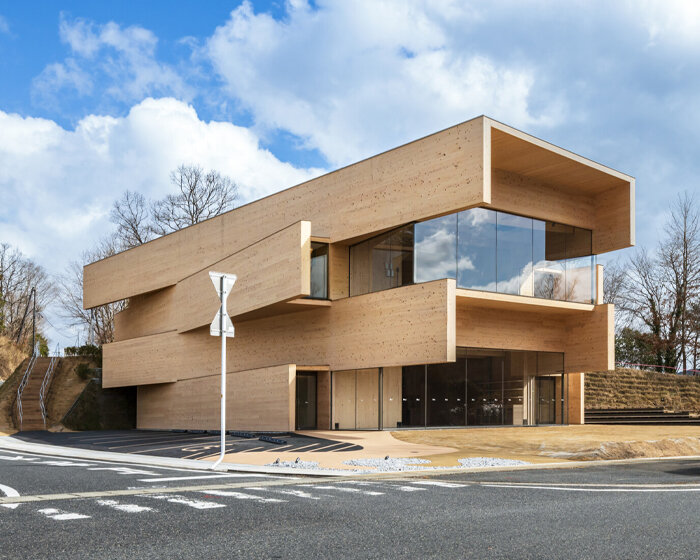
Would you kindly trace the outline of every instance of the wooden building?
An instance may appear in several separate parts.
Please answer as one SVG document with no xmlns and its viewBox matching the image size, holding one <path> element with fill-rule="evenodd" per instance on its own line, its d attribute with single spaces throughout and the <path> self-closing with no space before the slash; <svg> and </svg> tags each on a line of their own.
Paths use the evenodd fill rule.
<svg viewBox="0 0 700 560">
<path fill-rule="evenodd" d="M 104 346 L 103 387 L 138 386 L 138 428 L 218 429 L 220 341 L 208 332 L 219 303 L 207 273 L 212 270 L 239 276 L 227 304 L 237 335 L 228 341 L 227 378 L 228 428 L 249 430 L 338 429 L 394 429 L 398 427 L 583 423 L 583 372 L 614 368 L 614 307 L 602 303 L 602 267 L 596 265 L 596 255 L 634 245 L 634 179 L 483 116 L 479 117 L 91 264 L 84 268 L 84 306 L 88 308 L 128 298 L 128 307 L 115 318 L 115 342 Z"/>
</svg>

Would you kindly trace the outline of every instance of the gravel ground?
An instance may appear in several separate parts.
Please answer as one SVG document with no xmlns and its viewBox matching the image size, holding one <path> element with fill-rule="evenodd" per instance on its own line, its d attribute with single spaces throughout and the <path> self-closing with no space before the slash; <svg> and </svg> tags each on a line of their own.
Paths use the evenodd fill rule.
<svg viewBox="0 0 700 560">
<path fill-rule="evenodd" d="M 360 468 L 350 470 L 342 469 L 323 469 L 344 472 L 351 472 L 363 474 L 381 472 L 393 472 L 427 470 L 447 470 L 455 467 L 429 467 L 431 461 L 417 458 L 396 458 L 389 457 L 382 458 L 353 459 L 342 462 L 347 465 Z M 457 460 L 462 468 L 513 466 L 531 464 L 525 461 L 487 457 L 472 457 Z M 265 466 L 300 468 L 321 470 L 318 462 L 298 460 L 296 461 L 277 461 Z"/>
</svg>

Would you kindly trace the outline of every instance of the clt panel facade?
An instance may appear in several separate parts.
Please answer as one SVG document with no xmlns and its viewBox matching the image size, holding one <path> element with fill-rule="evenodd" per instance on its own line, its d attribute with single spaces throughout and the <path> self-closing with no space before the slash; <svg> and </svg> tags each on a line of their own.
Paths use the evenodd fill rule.
<svg viewBox="0 0 700 560">
<path fill-rule="evenodd" d="M 238 278 L 227 304 L 237 332 L 228 342 L 229 426 L 233 429 L 259 430 L 328 429 L 375 429 L 468 425 L 577 423 L 582 421 L 582 372 L 614 367 L 614 310 L 602 303 L 602 272 L 595 255 L 634 244 L 634 179 L 485 117 L 480 117 L 336 171 L 90 265 L 84 268 L 84 304 L 86 308 L 126 299 L 129 306 L 115 318 L 115 341 L 104 346 L 103 386 L 138 386 L 138 427 L 217 429 L 220 340 L 210 336 L 208 326 L 219 306 L 208 272 L 235 273 Z"/>
</svg>

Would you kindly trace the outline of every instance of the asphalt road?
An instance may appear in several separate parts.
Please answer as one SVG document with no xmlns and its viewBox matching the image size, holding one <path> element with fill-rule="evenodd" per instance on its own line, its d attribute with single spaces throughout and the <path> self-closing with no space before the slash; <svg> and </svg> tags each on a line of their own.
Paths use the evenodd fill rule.
<svg viewBox="0 0 700 560">
<path fill-rule="evenodd" d="M 683 460 L 599 466 L 576 469 L 539 470 L 450 475 L 340 480 L 225 474 L 57 458 L 0 451 L 0 495 L 18 493 L 23 502 L 0 503 L 0 558 L 295 558 L 697 558 L 700 545 L 700 461 Z"/>
</svg>

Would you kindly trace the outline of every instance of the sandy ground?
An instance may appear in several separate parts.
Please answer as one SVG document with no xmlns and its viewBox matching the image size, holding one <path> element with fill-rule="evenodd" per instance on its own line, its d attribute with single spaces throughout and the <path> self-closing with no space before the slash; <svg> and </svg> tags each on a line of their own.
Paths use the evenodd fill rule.
<svg viewBox="0 0 700 560">
<path fill-rule="evenodd" d="M 297 457 L 304 461 L 314 461 L 327 468 L 350 468 L 342 462 L 349 459 L 395 457 L 418 457 L 430 460 L 432 466 L 457 467 L 459 458 L 474 457 L 489 457 L 520 460 L 535 463 L 565 462 L 571 460 L 591 460 L 650 457 L 700 455 L 700 426 L 562 426 L 556 427 L 447 429 L 425 430 L 347 432 L 325 431 L 299 432 L 306 435 L 360 445 L 363 449 L 355 451 L 305 451 L 301 448 L 290 451 L 274 449 L 262 451 L 254 450 L 227 454 L 226 462 L 262 465 L 271 463 L 278 458 L 282 461 L 294 461 Z M 215 460 L 215 455 L 205 460 Z"/>
<path fill-rule="evenodd" d="M 512 427 L 401 431 L 391 433 L 395 438 L 408 443 L 437 445 L 454 448 L 452 452 L 423 456 L 433 461 L 434 466 L 456 466 L 458 458 L 480 456 L 517 459 L 535 463 L 575 460 L 616 459 L 622 458 L 700 455 L 700 426 L 672 426 L 574 425 L 572 426 L 516 428 Z"/>
</svg>

